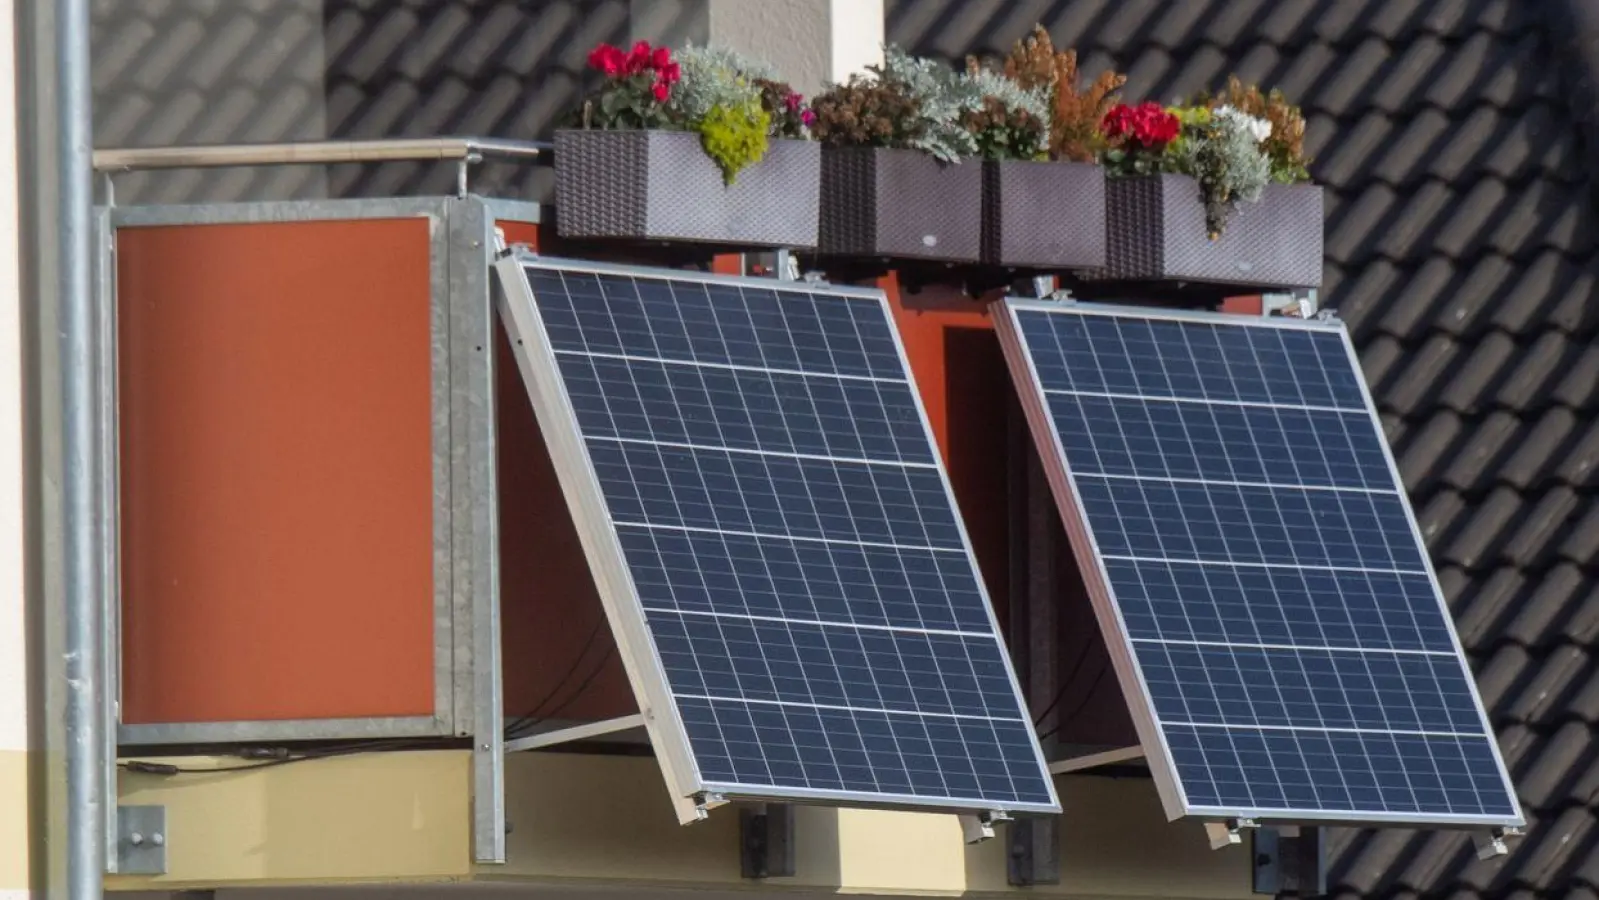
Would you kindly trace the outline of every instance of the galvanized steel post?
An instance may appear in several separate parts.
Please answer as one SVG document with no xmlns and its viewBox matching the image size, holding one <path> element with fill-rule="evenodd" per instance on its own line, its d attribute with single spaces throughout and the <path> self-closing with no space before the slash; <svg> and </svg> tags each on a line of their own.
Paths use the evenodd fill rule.
<svg viewBox="0 0 1599 900">
<path fill-rule="evenodd" d="M 56 291 L 60 378 L 62 478 L 61 510 L 63 565 L 67 804 L 67 883 L 70 900 L 101 900 L 106 859 L 105 806 L 115 800 L 103 796 L 104 734 L 101 629 L 102 622 L 99 538 L 101 526 L 96 493 L 97 441 L 97 383 L 93 266 L 93 187 L 89 0 L 57 0 L 53 39 L 57 107 L 54 118 L 58 154 Z"/>
</svg>

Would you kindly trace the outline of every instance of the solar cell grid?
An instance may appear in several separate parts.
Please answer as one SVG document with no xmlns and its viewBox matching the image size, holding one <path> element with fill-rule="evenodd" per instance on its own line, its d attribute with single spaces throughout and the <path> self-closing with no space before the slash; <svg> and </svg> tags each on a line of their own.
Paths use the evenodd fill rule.
<svg viewBox="0 0 1599 900">
<path fill-rule="evenodd" d="M 1032 400 L 1034 434 L 1071 492 L 1060 500 L 1065 517 L 1081 521 L 1093 550 L 1085 565 L 1098 571 L 1120 633 L 1106 636 L 1129 651 L 1135 696 L 1144 696 L 1156 766 L 1171 766 L 1170 811 L 1199 815 L 1519 825 L 1519 810 L 1373 411 L 1341 328 L 1320 324 L 1011 301 L 1000 327 L 1019 388 Z"/>
<path fill-rule="evenodd" d="M 763 281 L 632 270 L 566 261 L 524 261 L 526 317 L 535 349 L 530 377 L 557 378 L 585 459 L 605 532 L 629 584 L 612 613 L 642 621 L 654 652 L 642 667 L 653 670 L 677 718 L 696 774 L 691 789 L 754 797 L 794 797 L 967 809 L 1058 810 L 1053 791 L 881 294 Z"/>
</svg>

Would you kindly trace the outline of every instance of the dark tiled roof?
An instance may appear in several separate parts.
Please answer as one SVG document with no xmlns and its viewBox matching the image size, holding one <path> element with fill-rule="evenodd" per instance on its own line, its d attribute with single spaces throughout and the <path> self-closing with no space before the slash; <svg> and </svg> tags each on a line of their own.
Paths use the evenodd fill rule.
<svg viewBox="0 0 1599 900">
<path fill-rule="evenodd" d="M 1218 83 L 1230 72 L 1287 90 L 1305 105 L 1316 177 L 1328 186 L 1325 300 L 1349 322 L 1514 777 L 1533 821 L 1506 859 L 1478 862 L 1465 835 L 1394 830 L 1337 832 L 1332 838 L 1334 893 L 1371 897 L 1596 897 L 1599 888 L 1599 569 L 1599 263 L 1579 112 L 1593 121 L 1599 95 L 1548 64 L 1571 20 L 1550 18 L 1559 6 L 1520 0 L 1213 0 L 1172 4 L 1146 0 L 958 0 L 889 0 L 888 37 L 918 53 L 999 53 L 1041 20 L 1060 46 L 1077 46 L 1089 72 L 1113 62 L 1129 75 L 1128 96 L 1167 99 Z M 1592 40 L 1567 59 L 1579 66 Z"/>
</svg>

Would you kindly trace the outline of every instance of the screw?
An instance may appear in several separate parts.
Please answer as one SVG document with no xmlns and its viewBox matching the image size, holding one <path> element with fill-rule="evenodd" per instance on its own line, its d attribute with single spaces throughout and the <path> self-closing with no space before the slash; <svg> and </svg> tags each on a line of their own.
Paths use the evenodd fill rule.
<svg viewBox="0 0 1599 900">
<path fill-rule="evenodd" d="M 134 846 L 141 846 L 144 842 L 144 836 L 138 832 L 134 832 L 130 834 L 129 841 Z"/>
<path fill-rule="evenodd" d="M 152 835 L 151 840 L 152 844 L 158 847 L 164 846 L 164 835 L 160 833 L 156 833 Z"/>
</svg>

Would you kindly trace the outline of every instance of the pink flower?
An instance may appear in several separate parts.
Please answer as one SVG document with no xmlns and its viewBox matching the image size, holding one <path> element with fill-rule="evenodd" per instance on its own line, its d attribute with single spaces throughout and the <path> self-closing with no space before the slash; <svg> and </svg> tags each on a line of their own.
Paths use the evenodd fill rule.
<svg viewBox="0 0 1599 900">
<path fill-rule="evenodd" d="M 659 72 L 661 80 L 668 84 L 674 84 L 680 81 L 681 75 L 680 67 L 678 63 L 673 62 L 660 67 Z"/>
<path fill-rule="evenodd" d="M 663 69 L 672 63 L 671 58 L 671 53 L 669 48 L 663 46 L 655 49 L 651 59 L 651 67 L 658 69 Z"/>
<path fill-rule="evenodd" d="M 654 85 L 652 91 L 654 97 L 656 101 L 664 103 L 668 98 L 670 94 L 670 87 L 668 83 L 664 81 L 657 81 Z"/>
<path fill-rule="evenodd" d="M 808 107 L 801 112 L 801 122 L 807 127 L 813 126 L 816 116 L 813 110 Z"/>
</svg>

